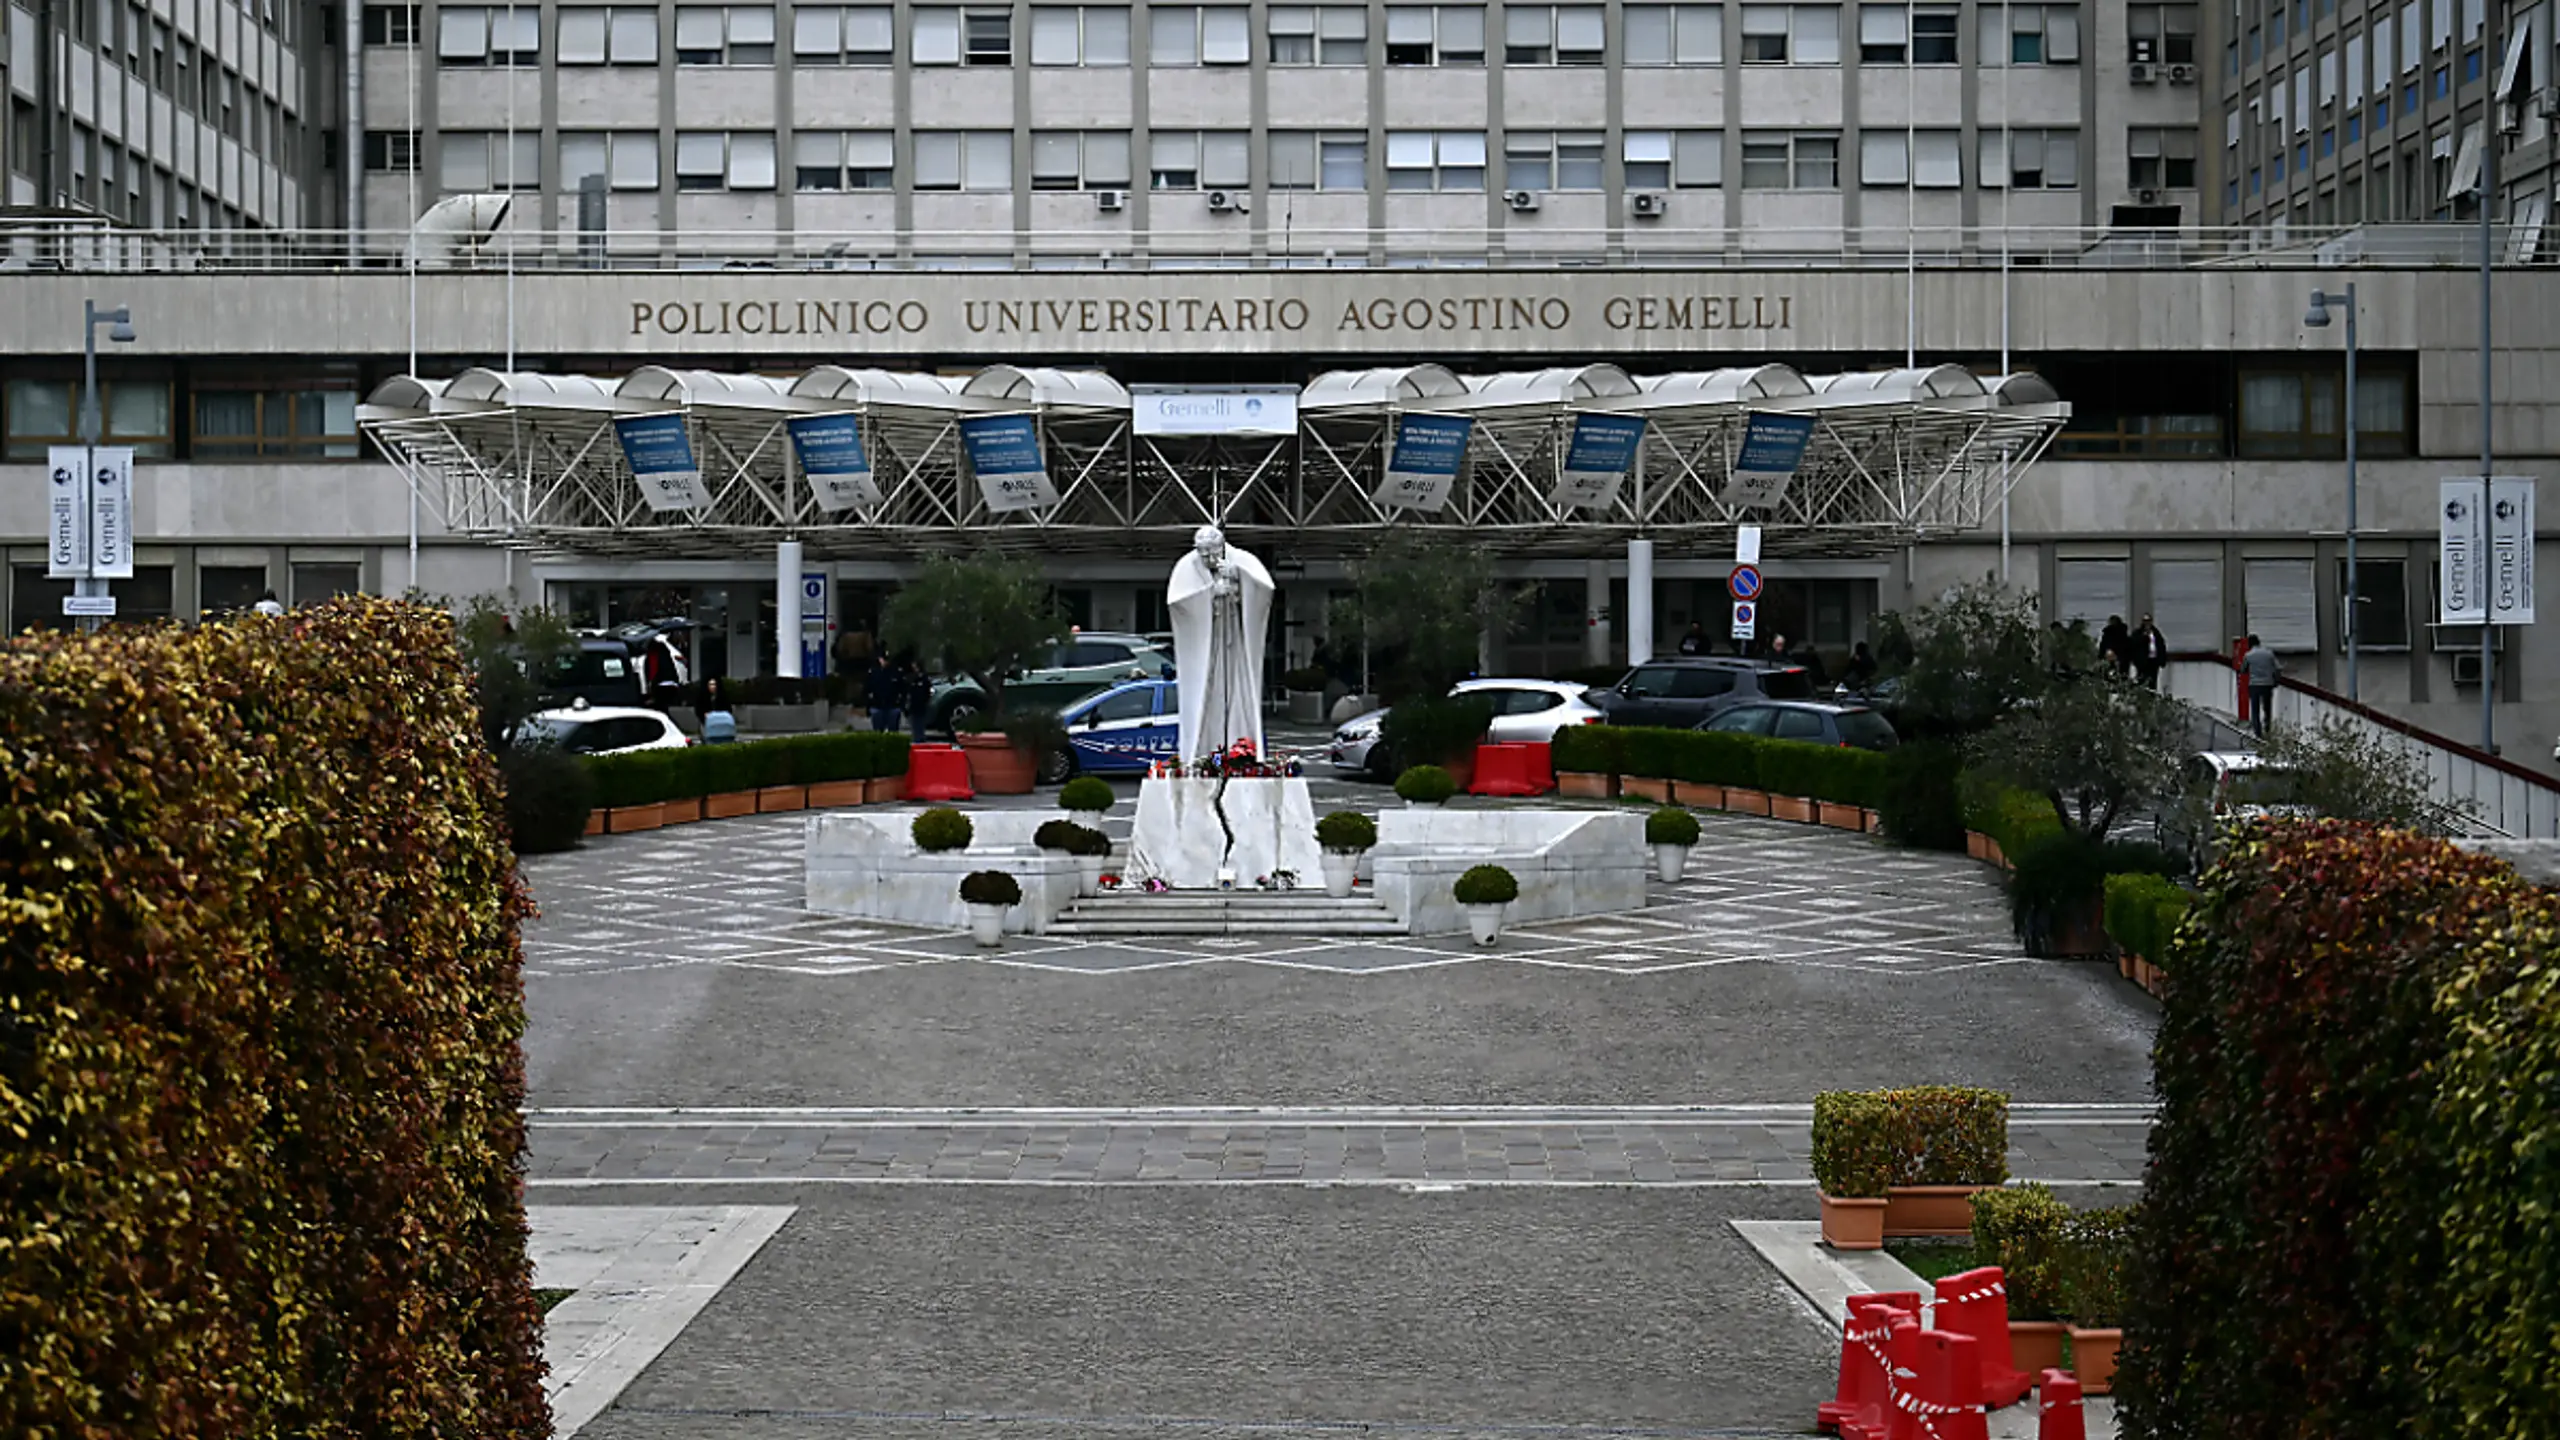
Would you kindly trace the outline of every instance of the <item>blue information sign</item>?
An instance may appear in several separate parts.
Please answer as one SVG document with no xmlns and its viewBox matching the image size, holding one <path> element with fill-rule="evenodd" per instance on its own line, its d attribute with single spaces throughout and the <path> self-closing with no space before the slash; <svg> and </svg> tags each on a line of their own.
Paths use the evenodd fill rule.
<svg viewBox="0 0 2560 1440">
<path fill-rule="evenodd" d="M 1766 506 L 1775 504 L 1802 462 L 1815 426 L 1811 416 L 1755 413 L 1748 418 L 1741 444 L 1732 468 L 1732 479 L 1724 498 L 1729 506 Z"/>
<path fill-rule="evenodd" d="M 1563 471 L 1554 498 L 1560 504 L 1590 508 L 1604 507 L 1612 501 L 1621 481 L 1630 469 L 1645 432 L 1646 421 L 1640 416 L 1578 415 L 1566 451 Z"/>
<path fill-rule="evenodd" d="M 816 503 L 827 511 L 880 504 L 881 498 L 862 439 L 859 418 L 851 414 L 793 417 L 786 424 L 804 476 L 810 483 Z"/>
<path fill-rule="evenodd" d="M 965 418 L 960 425 L 964 447 L 989 509 L 998 512 L 1022 511 L 1053 505 L 1060 499 L 1047 473 L 1036 420 L 1030 415 L 1000 415 Z"/>
<path fill-rule="evenodd" d="M 702 480 L 682 413 L 620 417 L 613 422 L 624 456 L 649 505 L 655 511 L 696 511 L 709 508 L 712 499 Z"/>
<path fill-rule="evenodd" d="M 1464 460 L 1473 422 L 1469 417 L 1410 413 L 1399 419 L 1395 441 L 1377 499 L 1385 507 L 1436 511 L 1445 505 Z"/>
</svg>

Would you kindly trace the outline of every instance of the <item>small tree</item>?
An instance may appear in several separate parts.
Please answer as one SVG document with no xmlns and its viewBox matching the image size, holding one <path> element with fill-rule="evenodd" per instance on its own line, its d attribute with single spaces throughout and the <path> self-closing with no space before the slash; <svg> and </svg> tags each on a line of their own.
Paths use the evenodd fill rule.
<svg viewBox="0 0 2560 1440">
<path fill-rule="evenodd" d="M 474 679 L 484 740 L 494 750 L 504 745 L 507 734 L 542 706 L 551 681 L 577 642 L 564 616 L 540 607 L 511 610 L 497 594 L 481 594 L 465 603 L 457 623 L 457 640 Z"/>
<path fill-rule="evenodd" d="M 2066 831 L 2098 842 L 2127 809 L 2165 803 L 2178 793 L 2181 764 L 2188 750 L 2188 719 L 2177 703 L 2150 690 L 2093 674 L 2050 686 L 2032 705 L 2021 705 L 1973 744 L 1975 762 L 2007 783 L 2047 797 Z"/>
<path fill-rule="evenodd" d="M 2430 834 L 2449 834 L 2457 817 L 2469 813 L 2473 802 L 2446 803 L 2434 797 L 2424 765 L 2413 754 L 2369 729 L 2333 716 L 2312 727 L 2279 727 L 2260 743 L 2259 753 L 2264 763 L 2293 774 L 2286 789 L 2292 801 L 2330 818 L 2369 821 Z"/>
<path fill-rule="evenodd" d="M 1385 701 L 1441 695 L 1475 668 L 1484 633 L 1508 634 L 1531 592 L 1498 583 L 1491 556 L 1481 548 L 1401 530 L 1389 533 L 1366 559 L 1353 566 L 1354 594 L 1335 603 L 1329 614 L 1330 641 L 1339 653 L 1357 657 L 1365 640 L 1372 682 Z"/>
<path fill-rule="evenodd" d="M 973 677 L 987 694 L 989 713 L 1003 716 L 1003 689 L 1008 677 L 1064 636 L 1068 626 L 1035 562 L 988 552 L 970 558 L 938 557 L 927 560 L 920 574 L 884 603 L 880 623 L 883 640 L 893 649 L 912 649 L 940 674 Z"/>
<path fill-rule="evenodd" d="M 1907 613 L 1891 612 L 1880 618 L 1876 653 L 1885 673 L 1899 682 L 1895 721 L 1905 732 L 1963 734 L 1985 730 L 2052 687 L 2058 673 L 2086 671 L 2095 663 L 2095 649 L 2084 633 L 2042 627 L 2034 593 L 2011 589 L 1987 577 L 1952 587 L 1935 602 Z"/>
</svg>

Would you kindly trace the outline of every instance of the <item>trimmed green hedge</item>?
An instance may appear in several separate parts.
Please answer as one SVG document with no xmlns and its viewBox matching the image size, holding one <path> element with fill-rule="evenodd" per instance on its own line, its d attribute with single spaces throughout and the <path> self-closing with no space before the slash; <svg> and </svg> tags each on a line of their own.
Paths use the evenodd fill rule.
<svg viewBox="0 0 2560 1440">
<path fill-rule="evenodd" d="M 2107 875 L 2104 884 L 2104 924 L 2109 935 L 2122 950 L 2157 964 L 2163 964 L 2176 928 L 2191 904 L 2191 897 L 2182 887 L 2162 876 L 2139 872 Z"/>
<path fill-rule="evenodd" d="M 1971 1198 L 1971 1240 L 1977 1264 L 1996 1264 L 2003 1268 L 2010 1316 L 2015 1321 L 2049 1321 L 2062 1318 L 2064 1302 L 2064 1235 L 2074 1211 L 2041 1182 L 2025 1183 L 1980 1191 Z"/>
<path fill-rule="evenodd" d="M 1620 747 L 1627 729 L 1603 724 L 1585 724 L 1558 728 L 1551 741 L 1551 764 L 1555 771 L 1612 774 L 1621 773 Z"/>
<path fill-rule="evenodd" d="M 1724 732 L 1645 727 L 1589 726 L 1559 733 L 1556 769 L 1596 768 L 1583 762 L 1598 756 L 1600 741 L 1563 744 L 1566 734 L 1613 733 L 1609 746 L 1619 774 L 1672 779 L 1694 784 L 1757 790 L 1848 805 L 1873 806 L 1882 795 L 1888 757 L 1881 752 Z"/>
<path fill-rule="evenodd" d="M 1812 1164 L 1822 1191 L 1837 1198 L 1879 1197 L 1888 1187 L 1918 1185 L 1999 1185 L 2008 1178 L 2007 1094 L 1983 1089 L 1943 1086 L 1919 1086 L 1871 1092 L 1821 1092 L 1816 1095 L 1812 1137 Z"/>
<path fill-rule="evenodd" d="M 2154 1055 L 2158 1110 L 2128 1292 L 2119 1398 L 2129 1435 L 2516 1438 L 2560 1434 L 2560 1206 L 2560 988 L 2550 956 L 2560 940 L 2560 895 L 2525 884 L 2503 862 L 2424 837 L 2345 822 L 2264 821 L 2238 833 L 2208 876 L 2180 935 Z"/>
<path fill-rule="evenodd" d="M 724 744 L 637 751 L 588 758 L 597 807 L 610 809 L 785 785 L 802 785 L 896 776 L 907 770 L 909 738 L 884 732 L 836 732 Z"/>
<path fill-rule="evenodd" d="M 0 1436 L 220 1440 L 257 1436 L 466 1436 L 524 1440 L 549 1434 L 523 1199 L 524 1009 L 517 927 L 531 909 L 508 844 L 500 785 L 450 616 L 441 610 L 351 597 L 273 621 L 20 635 L 0 648 L 0 1017 Z"/>
</svg>

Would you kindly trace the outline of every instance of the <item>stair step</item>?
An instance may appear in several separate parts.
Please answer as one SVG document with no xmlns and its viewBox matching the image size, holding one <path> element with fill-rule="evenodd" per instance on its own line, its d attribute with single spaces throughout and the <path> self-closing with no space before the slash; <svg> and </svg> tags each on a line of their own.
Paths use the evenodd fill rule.
<svg viewBox="0 0 2560 1440">
<path fill-rule="evenodd" d="M 1372 894 L 1336 899 L 1319 891 L 1184 892 L 1117 894 L 1078 900 L 1048 929 L 1050 934 L 1075 938 L 1201 937 L 1235 935 L 1281 935 L 1329 938 L 1383 938 L 1403 936 L 1405 929 Z"/>
<path fill-rule="evenodd" d="M 1049 927 L 1046 934 L 1067 938 L 1124 939 L 1213 937 L 1233 935 L 1282 936 L 1306 938 L 1397 938 L 1405 935 L 1403 927 L 1387 918 L 1355 920 L 1308 920 L 1279 924 L 1210 918 L 1165 919 L 1136 925 L 1092 920 L 1062 919 Z"/>
</svg>

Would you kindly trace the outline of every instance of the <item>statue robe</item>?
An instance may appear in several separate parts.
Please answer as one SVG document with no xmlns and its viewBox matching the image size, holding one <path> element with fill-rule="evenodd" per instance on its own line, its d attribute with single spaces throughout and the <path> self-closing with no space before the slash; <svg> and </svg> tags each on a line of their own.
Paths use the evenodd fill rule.
<svg viewBox="0 0 2560 1440">
<path fill-rule="evenodd" d="M 1259 559 L 1231 545 L 1225 549 L 1226 572 L 1236 583 L 1232 594 L 1218 595 L 1214 573 L 1196 551 L 1186 554 L 1175 567 L 1166 593 L 1175 640 L 1175 659 L 1179 691 L 1179 759 L 1185 764 L 1226 750 L 1239 739 L 1250 740 L 1258 754 L 1265 752 L 1261 695 L 1264 648 L 1274 584 Z"/>
</svg>

